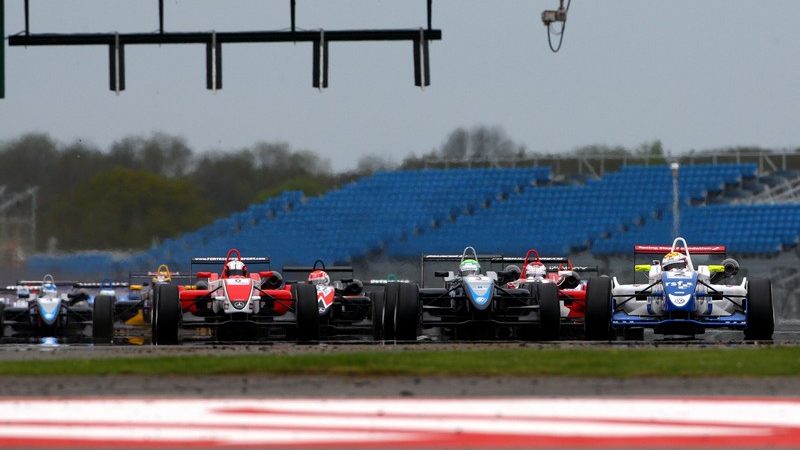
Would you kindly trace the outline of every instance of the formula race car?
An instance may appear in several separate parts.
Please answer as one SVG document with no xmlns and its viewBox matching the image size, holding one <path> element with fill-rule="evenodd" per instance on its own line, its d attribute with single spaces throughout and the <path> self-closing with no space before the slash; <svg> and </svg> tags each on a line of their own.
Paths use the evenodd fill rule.
<svg viewBox="0 0 800 450">
<path fill-rule="evenodd" d="M 313 286 L 315 290 L 319 316 L 320 336 L 344 335 L 348 336 L 365 335 L 376 337 L 381 336 L 381 308 L 375 308 L 374 297 L 365 293 L 364 284 L 359 280 L 353 277 L 354 272 L 351 266 L 325 266 L 321 260 L 317 260 L 311 267 L 297 266 L 286 266 L 281 271 L 288 285 L 300 285 L 304 284 Z"/>
<path fill-rule="evenodd" d="M 114 321 L 124 320 L 127 312 L 128 296 L 117 292 L 118 289 L 130 288 L 128 282 L 119 282 L 106 279 L 100 282 L 74 282 L 73 287 L 78 290 L 75 294 L 83 293 L 88 297 L 88 301 L 90 305 L 99 299 L 102 302 L 112 302 L 114 311 L 113 316 Z"/>
<path fill-rule="evenodd" d="M 560 328 L 560 309 L 556 284 L 540 283 L 527 285 L 523 288 L 509 288 L 506 284 L 519 278 L 519 271 L 482 272 L 480 261 L 490 264 L 501 256 L 478 256 L 473 247 L 466 247 L 461 255 L 423 255 L 422 260 L 422 289 L 411 283 L 387 283 L 384 295 L 384 325 L 386 337 L 401 340 L 415 340 L 422 330 L 431 329 L 449 337 L 458 339 L 511 338 L 531 339 L 536 338 L 554 339 L 558 337 Z M 444 279 L 444 288 L 425 287 L 425 264 L 435 261 L 458 261 L 458 271 L 436 271 L 433 276 Z M 389 324 L 389 317 L 393 318 L 393 330 Z"/>
<path fill-rule="evenodd" d="M 743 278 L 739 283 L 733 280 L 740 266 L 734 259 L 726 259 L 717 264 L 708 264 L 709 256 L 725 258 L 725 246 L 688 246 L 685 240 L 679 237 L 669 246 L 635 245 L 635 255 L 663 255 L 663 260 L 653 259 L 647 264 L 635 264 L 635 272 L 647 273 L 647 283 L 619 284 L 616 277 L 591 279 L 587 284 L 585 328 L 587 339 L 604 340 L 613 337 L 616 329 L 651 328 L 658 334 L 691 336 L 704 333 L 706 328 L 722 328 L 743 330 L 746 339 L 771 339 L 774 328 L 771 282 L 766 278 Z"/>
<path fill-rule="evenodd" d="M 161 263 L 155 271 L 143 272 L 129 272 L 129 291 L 127 297 L 118 297 L 115 306 L 115 317 L 118 322 L 136 326 L 152 324 L 152 309 L 154 296 L 158 293 L 158 285 L 169 285 L 177 281 L 191 282 L 191 275 L 171 271 L 167 265 Z"/>
<path fill-rule="evenodd" d="M 219 274 L 205 271 L 197 272 L 197 284 L 191 287 L 158 284 L 153 300 L 153 344 L 179 343 L 179 328 L 208 328 L 216 330 L 216 337 L 250 337 L 264 330 L 270 337 L 272 331 L 282 331 L 286 337 L 295 337 L 300 340 L 314 340 L 318 338 L 320 327 L 316 290 L 313 285 L 305 284 L 284 285 L 281 274 L 272 270 L 250 273 L 246 264 L 269 266 L 269 257 L 242 257 L 237 249 L 231 249 L 225 258 L 211 257 L 193 258 L 190 264 L 222 264 L 222 270 Z"/>
<path fill-rule="evenodd" d="M 2 291 L 14 294 L 0 303 L 0 335 L 4 335 L 7 327 L 11 336 L 52 337 L 91 337 L 97 342 L 110 342 L 113 336 L 113 298 L 108 296 L 97 296 L 93 298 L 89 293 L 81 289 L 75 290 L 76 282 L 55 282 L 53 276 L 48 274 L 40 281 L 20 281 L 14 286 L 6 286 Z M 68 292 L 60 292 L 58 288 L 68 286 L 72 289 Z"/>
<path fill-rule="evenodd" d="M 507 266 L 504 271 L 518 273 L 520 277 L 506 284 L 508 288 L 526 288 L 532 291 L 532 284 L 543 283 L 553 283 L 557 286 L 560 305 L 561 324 L 562 328 L 568 328 L 574 331 L 583 331 L 583 325 L 585 309 L 586 281 L 581 278 L 581 273 L 598 273 L 598 267 L 575 266 L 568 257 L 563 256 L 549 257 L 541 257 L 536 249 L 529 249 L 524 258 L 516 257 L 502 257 L 492 262 L 512 263 L 513 264 L 522 263 L 522 269 L 515 265 Z"/>
</svg>

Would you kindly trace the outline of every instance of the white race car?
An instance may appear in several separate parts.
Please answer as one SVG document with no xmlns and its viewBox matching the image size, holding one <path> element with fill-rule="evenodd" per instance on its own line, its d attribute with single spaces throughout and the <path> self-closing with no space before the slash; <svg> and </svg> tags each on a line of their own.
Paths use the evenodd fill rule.
<svg viewBox="0 0 800 450">
<path fill-rule="evenodd" d="M 719 264 L 707 264 L 695 265 L 692 255 L 708 259 L 708 254 L 725 258 L 725 246 L 689 247 L 684 239 L 679 237 L 674 240 L 672 246 L 635 245 L 635 254 L 659 255 L 676 254 L 686 262 L 677 268 L 663 267 L 661 260 L 654 260 L 649 264 L 635 264 L 635 272 L 647 272 L 647 283 L 621 284 L 616 277 L 591 279 L 587 285 L 585 326 L 587 339 L 602 340 L 613 338 L 615 331 L 653 329 L 656 334 L 689 335 L 702 334 L 708 328 L 722 328 L 743 330 L 746 339 L 771 339 L 774 329 L 774 320 L 771 283 L 769 279 L 744 277 L 740 282 L 734 282 L 734 276 L 738 273 L 739 265 L 734 259 L 726 259 Z"/>
</svg>

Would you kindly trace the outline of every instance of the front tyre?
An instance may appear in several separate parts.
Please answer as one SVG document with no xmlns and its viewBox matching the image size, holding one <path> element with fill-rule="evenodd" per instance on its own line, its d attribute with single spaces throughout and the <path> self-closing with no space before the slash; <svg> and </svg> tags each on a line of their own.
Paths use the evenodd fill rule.
<svg viewBox="0 0 800 450">
<path fill-rule="evenodd" d="M 153 326 L 153 344 L 164 345 L 173 345 L 178 344 L 178 333 L 180 325 L 181 313 L 181 307 L 178 286 L 166 285 L 158 285 L 154 288 L 159 292 L 154 296 L 152 328 Z"/>
<path fill-rule="evenodd" d="M 106 295 L 100 295 L 94 298 L 92 317 L 92 336 L 95 343 L 110 343 L 113 337 L 114 309 L 115 297 Z"/>
<path fill-rule="evenodd" d="M 408 283 L 389 283 L 387 286 L 387 295 L 395 296 L 396 299 L 394 311 L 394 322 L 395 340 L 416 341 L 420 331 L 421 325 L 421 317 L 422 313 L 419 298 L 419 289 L 416 284 Z"/>
<path fill-rule="evenodd" d="M 539 308 L 540 330 L 541 338 L 547 340 L 555 340 L 559 338 L 561 321 L 561 311 L 560 302 L 558 298 L 558 289 L 556 285 L 552 283 L 537 283 L 536 285 Z"/>
<path fill-rule="evenodd" d="M 611 312 L 611 280 L 608 278 L 593 278 L 588 281 L 586 291 L 586 305 L 584 326 L 586 340 L 610 340 L 612 336 L 610 326 Z"/>
<path fill-rule="evenodd" d="M 389 283 L 384 287 L 383 300 L 383 308 L 379 311 L 382 315 L 381 322 L 383 339 L 388 340 L 392 340 L 396 338 L 395 327 L 395 311 L 399 294 L 397 283 Z"/>
<path fill-rule="evenodd" d="M 306 284 L 293 284 L 291 288 L 295 304 L 295 310 L 298 340 L 304 342 L 319 340 L 320 334 L 320 320 L 316 289 L 314 286 Z"/>
<path fill-rule="evenodd" d="M 774 314 L 772 298 L 772 290 L 770 280 L 762 278 L 753 278 L 748 280 L 747 297 L 747 323 L 744 332 L 745 339 L 750 340 L 771 340 L 774 332 Z"/>
</svg>

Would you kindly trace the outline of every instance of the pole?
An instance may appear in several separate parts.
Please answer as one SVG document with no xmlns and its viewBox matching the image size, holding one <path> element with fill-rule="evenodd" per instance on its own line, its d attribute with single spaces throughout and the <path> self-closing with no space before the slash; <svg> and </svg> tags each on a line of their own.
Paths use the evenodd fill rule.
<svg viewBox="0 0 800 450">
<path fill-rule="evenodd" d="M 291 31 L 294 32 L 296 31 L 296 0 L 290 0 L 290 5 L 291 27 Z"/>
<path fill-rule="evenodd" d="M 679 187 L 679 163 L 674 162 L 670 165 L 672 176 L 672 188 L 673 202 L 672 206 L 673 220 L 672 230 L 673 234 L 672 238 L 674 239 L 680 235 L 680 210 Z"/>
<path fill-rule="evenodd" d="M 5 55 L 5 45 L 4 22 L 4 0 L 0 0 L 0 67 L 0 99 L 4 98 L 5 90 L 5 82 L 4 78 L 5 74 L 5 63 L 4 59 Z"/>
<path fill-rule="evenodd" d="M 164 0 L 159 0 L 159 33 L 163 35 L 164 33 Z"/>
<path fill-rule="evenodd" d="M 31 251 L 32 253 L 36 251 L 37 241 L 37 211 L 38 203 L 37 205 L 38 186 L 31 189 L 31 224 L 30 229 Z"/>
<path fill-rule="evenodd" d="M 434 0 L 427 0 L 427 22 L 428 30 L 432 30 L 432 1 Z"/>
</svg>

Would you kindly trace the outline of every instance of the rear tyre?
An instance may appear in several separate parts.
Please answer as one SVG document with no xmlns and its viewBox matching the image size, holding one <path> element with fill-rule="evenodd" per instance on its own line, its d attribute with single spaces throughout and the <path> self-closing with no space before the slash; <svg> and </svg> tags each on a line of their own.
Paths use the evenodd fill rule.
<svg viewBox="0 0 800 450">
<path fill-rule="evenodd" d="M 320 319 L 315 286 L 304 284 L 293 284 L 291 288 L 295 304 L 295 309 L 297 328 L 297 336 L 299 341 L 306 342 L 319 340 L 320 332 Z"/>
<path fill-rule="evenodd" d="M 163 345 L 173 345 L 178 344 L 178 333 L 180 325 L 181 313 L 181 308 L 178 287 L 170 285 L 159 285 L 154 288 L 159 292 L 154 296 L 153 313 L 153 335 L 152 339 L 154 344 Z"/>
<path fill-rule="evenodd" d="M 376 292 L 368 294 L 371 300 L 372 310 L 371 309 L 372 322 L 373 338 L 376 340 L 383 340 L 383 329 L 384 299 L 384 292 Z"/>
<path fill-rule="evenodd" d="M 554 340 L 558 339 L 560 334 L 561 314 L 560 303 L 558 297 L 558 290 L 556 285 L 552 283 L 537 283 L 535 287 L 537 291 L 537 295 L 539 307 L 540 331 L 541 338 L 547 340 Z"/>
<path fill-rule="evenodd" d="M 4 337 L 5 328 L 4 317 L 4 310 L 5 306 L 4 304 L 0 304 L 0 338 Z"/>
<path fill-rule="evenodd" d="M 747 296 L 747 324 L 744 333 L 745 340 L 771 340 L 774 332 L 774 313 L 772 299 L 772 290 L 770 280 L 762 278 L 753 278 L 748 281 Z"/>
<path fill-rule="evenodd" d="M 584 324 L 585 330 L 585 338 L 588 340 L 611 340 L 610 320 L 611 316 L 610 312 L 611 308 L 610 304 L 611 300 L 611 280 L 608 278 L 595 278 L 588 281 L 586 291 L 586 308 Z"/>
<path fill-rule="evenodd" d="M 395 339 L 397 340 L 416 341 L 421 327 L 421 310 L 419 298 L 419 289 L 416 284 L 408 283 L 390 283 L 387 287 L 396 292 L 396 300 L 394 320 L 395 326 L 394 325 Z"/>
<path fill-rule="evenodd" d="M 114 296 L 100 295 L 94 298 L 92 317 L 92 336 L 95 343 L 110 343 L 113 337 L 113 328 L 114 316 L 113 318 L 115 298 Z"/>
</svg>

